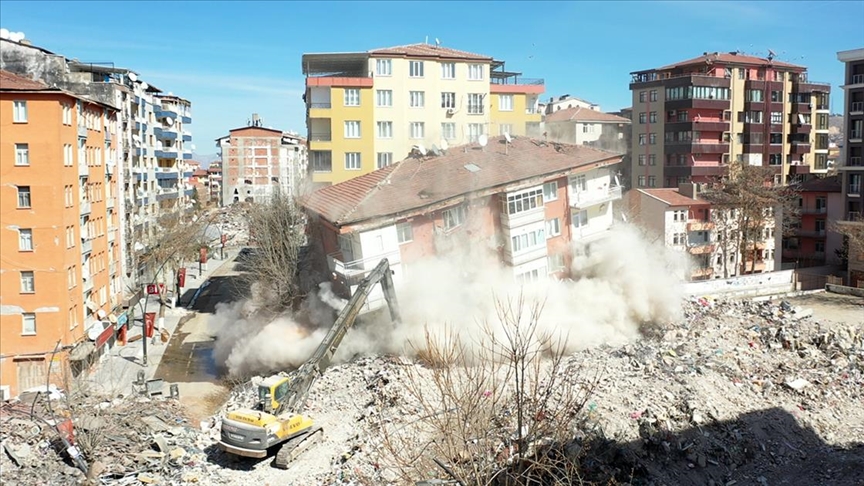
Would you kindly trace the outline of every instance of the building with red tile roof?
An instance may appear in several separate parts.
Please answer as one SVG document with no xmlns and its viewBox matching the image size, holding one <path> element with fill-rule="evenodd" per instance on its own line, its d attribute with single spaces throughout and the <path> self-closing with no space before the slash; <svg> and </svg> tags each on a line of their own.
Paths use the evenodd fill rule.
<svg viewBox="0 0 864 486">
<path fill-rule="evenodd" d="M 390 259 L 397 287 L 404 276 L 402 264 L 447 252 L 454 246 L 484 246 L 487 253 L 513 269 L 515 278 L 533 278 L 549 274 L 564 275 L 569 264 L 571 242 L 589 244 L 606 236 L 613 222 L 612 203 L 622 197 L 615 175 L 621 155 L 587 147 L 553 143 L 521 137 L 511 137 L 511 144 L 503 137 L 492 137 L 485 147 L 475 144 L 453 147 L 444 153 L 415 156 L 368 174 L 318 190 L 300 201 L 310 218 L 310 238 L 326 255 L 330 271 L 341 288 L 346 289 L 355 284 L 384 257 Z"/>
<path fill-rule="evenodd" d="M 590 146 L 625 154 L 630 148 L 627 143 L 626 134 L 630 127 L 631 120 L 617 115 L 579 106 L 555 111 L 545 116 L 545 120 L 547 139 L 556 142 Z"/>
</svg>

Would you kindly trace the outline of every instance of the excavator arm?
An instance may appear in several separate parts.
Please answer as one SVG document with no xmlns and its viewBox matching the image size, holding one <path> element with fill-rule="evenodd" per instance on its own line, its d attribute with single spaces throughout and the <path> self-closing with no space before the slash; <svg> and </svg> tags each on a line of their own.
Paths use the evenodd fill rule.
<svg viewBox="0 0 864 486">
<path fill-rule="evenodd" d="M 331 363 L 333 357 L 348 330 L 353 326 L 365 302 L 377 283 L 381 283 L 384 296 L 389 308 L 391 318 L 394 323 L 400 321 L 400 315 L 388 260 L 385 258 L 363 279 L 345 306 L 340 312 L 335 322 L 310 359 L 305 362 L 294 374 L 291 380 L 291 386 L 277 413 L 287 410 L 300 413 L 304 407 L 309 392 L 315 381 Z"/>
</svg>

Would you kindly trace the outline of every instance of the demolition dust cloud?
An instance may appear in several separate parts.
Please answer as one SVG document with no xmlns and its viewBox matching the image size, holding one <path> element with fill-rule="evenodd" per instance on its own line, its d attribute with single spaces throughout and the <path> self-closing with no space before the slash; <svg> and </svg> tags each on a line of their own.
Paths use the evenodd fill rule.
<svg viewBox="0 0 864 486">
<path fill-rule="evenodd" d="M 538 327 L 540 331 L 558 332 L 566 338 L 569 352 L 604 343 L 618 343 L 637 338 L 640 327 L 648 323 L 679 318 L 682 298 L 680 280 L 689 267 L 686 254 L 667 250 L 660 241 L 647 241 L 633 227 L 621 226 L 614 229 L 611 236 L 589 248 L 574 245 L 571 269 L 580 277 L 566 281 L 543 280 L 522 284 L 516 281 L 512 270 L 468 251 L 411 263 L 406 280 L 396 284 L 402 322 L 395 326 L 386 317 L 351 330 L 342 343 L 335 358 L 338 362 L 359 354 L 410 353 L 410 343 L 423 344 L 425 328 L 434 334 L 452 330 L 460 333 L 467 343 L 475 342 L 485 322 L 497 322 L 496 299 L 513 302 L 523 292 L 525 302 L 545 301 Z M 332 322 L 332 309 L 341 309 L 346 301 L 334 295 L 328 284 L 322 284 L 319 292 L 304 303 L 307 319 L 321 327 L 307 328 L 286 315 L 263 323 L 259 318 L 246 318 L 251 304 L 243 302 L 218 307 L 212 322 L 219 331 L 214 354 L 215 361 L 231 376 L 244 376 L 297 366 L 306 360 L 322 340 Z"/>
</svg>

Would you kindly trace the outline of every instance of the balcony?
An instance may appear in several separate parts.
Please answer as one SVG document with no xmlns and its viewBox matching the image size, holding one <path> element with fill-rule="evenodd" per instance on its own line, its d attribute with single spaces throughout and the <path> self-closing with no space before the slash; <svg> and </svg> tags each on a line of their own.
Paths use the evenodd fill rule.
<svg viewBox="0 0 864 486">
<path fill-rule="evenodd" d="M 84 163 L 79 163 L 78 166 L 78 173 L 79 177 L 89 177 L 89 167 Z"/>
<path fill-rule="evenodd" d="M 824 207 L 802 207 L 798 209 L 799 213 L 803 215 L 810 215 L 827 214 L 827 207 L 823 206 Z"/>
<path fill-rule="evenodd" d="M 161 150 L 155 150 L 153 155 L 157 158 L 166 159 L 178 159 L 178 153 L 176 149 L 163 149 Z"/>
<path fill-rule="evenodd" d="M 709 231 L 715 229 L 715 223 L 710 221 L 694 220 L 689 220 L 686 225 L 686 231 L 690 232 L 697 231 Z"/>
<path fill-rule="evenodd" d="M 117 271 L 117 266 L 115 262 L 112 262 L 108 264 L 109 275 L 115 275 Z"/>
<path fill-rule="evenodd" d="M 622 191 L 620 186 L 616 186 L 606 189 L 591 190 L 581 191 L 570 191 L 569 199 L 570 207 L 577 209 L 583 209 L 592 206 L 616 200 L 620 200 L 622 196 Z"/>
<path fill-rule="evenodd" d="M 862 157 L 860 156 L 851 156 L 853 157 L 849 157 L 847 167 L 861 167 L 862 165 Z"/>
<path fill-rule="evenodd" d="M 88 130 L 86 126 L 84 126 L 78 125 L 77 130 L 78 137 L 86 139 L 88 135 Z"/>
<path fill-rule="evenodd" d="M 864 85 L 864 74 L 853 74 L 850 78 L 850 85 Z"/>
<path fill-rule="evenodd" d="M 178 114 L 168 109 L 162 108 L 156 110 L 154 105 L 154 114 L 158 119 L 167 118 L 176 119 L 178 116 Z"/>
<path fill-rule="evenodd" d="M 720 154 L 729 152 L 729 143 L 727 142 L 686 141 L 684 142 L 665 142 L 666 153 L 683 154 Z"/>
<path fill-rule="evenodd" d="M 82 238 L 81 247 L 82 254 L 87 254 L 92 253 L 92 244 L 93 240 L 89 238 Z"/>
<path fill-rule="evenodd" d="M 332 139 L 332 132 L 310 132 L 310 141 L 325 142 L 330 142 Z"/>
<path fill-rule="evenodd" d="M 157 180 L 178 179 L 180 175 L 177 171 L 171 168 L 157 168 L 157 172 L 155 174 Z"/>
<path fill-rule="evenodd" d="M 106 203 L 106 208 L 111 209 L 115 207 L 116 205 L 116 198 L 110 197 L 109 197 L 105 199 Z"/>
<path fill-rule="evenodd" d="M 184 150 L 182 156 L 183 160 L 191 160 L 193 156 L 192 152 L 190 151 Z"/>
<path fill-rule="evenodd" d="M 182 115 L 181 118 L 181 122 L 185 124 L 192 124 L 192 120 L 190 116 L 184 115 Z"/>
<path fill-rule="evenodd" d="M 135 122 L 134 129 L 137 131 L 143 132 L 147 131 L 147 124 L 143 122 Z"/>
<path fill-rule="evenodd" d="M 696 243 L 688 246 L 688 253 L 692 255 L 698 255 L 709 254 L 713 253 L 715 249 L 715 245 L 710 243 Z"/>
<path fill-rule="evenodd" d="M 192 197 L 195 191 L 195 189 L 193 188 L 191 189 L 187 189 L 184 191 L 184 195 L 188 197 Z"/>
<path fill-rule="evenodd" d="M 490 93 L 503 94 L 515 93 L 540 94 L 545 91 L 545 80 L 541 78 L 507 77 L 493 77 L 490 86 Z M 493 75 L 496 73 L 493 71 Z"/>
<path fill-rule="evenodd" d="M 680 99 L 666 101 L 665 106 L 667 110 L 699 109 L 720 110 L 730 109 L 731 104 L 731 100 L 709 99 Z"/>
<path fill-rule="evenodd" d="M 160 193 L 156 197 L 156 201 L 161 201 L 171 199 L 177 199 L 179 194 L 176 188 L 167 189 Z"/>
<path fill-rule="evenodd" d="M 850 183 L 847 187 L 847 194 L 850 195 L 855 195 L 860 196 L 861 194 L 861 184 L 857 183 Z"/>
<path fill-rule="evenodd" d="M 531 223 L 545 221 L 545 208 L 541 206 L 527 211 L 523 211 L 515 214 L 507 214 L 506 212 L 502 212 L 500 216 L 502 226 L 509 228 L 516 227 Z"/>
<path fill-rule="evenodd" d="M 94 281 L 91 275 L 88 278 L 84 280 L 83 285 L 83 292 L 88 293 L 86 292 L 91 292 L 94 288 Z"/>
<path fill-rule="evenodd" d="M 87 201 L 81 201 L 79 207 L 79 214 L 82 215 L 86 215 L 90 214 L 92 209 L 91 207 L 91 203 Z"/>
<path fill-rule="evenodd" d="M 545 240 L 538 246 L 526 249 L 514 254 L 511 247 L 512 243 L 508 242 L 503 258 L 506 263 L 512 266 L 516 266 L 540 259 L 548 257 L 548 250 Z"/>
<path fill-rule="evenodd" d="M 330 271 L 337 274 L 347 281 L 348 285 L 358 283 L 364 277 L 366 273 L 374 269 L 383 258 L 387 258 L 391 267 L 397 264 L 401 261 L 401 255 L 398 250 L 374 256 L 368 258 L 355 260 L 346 262 L 341 252 L 332 253 L 327 256 L 327 260 Z"/>
<path fill-rule="evenodd" d="M 106 142 L 110 142 L 112 139 L 112 134 L 110 130 L 106 129 L 104 131 L 104 137 Z"/>
<path fill-rule="evenodd" d="M 157 139 L 164 140 L 170 140 L 172 141 L 178 139 L 178 133 L 174 130 L 157 127 L 154 130 L 154 134 Z"/>
<path fill-rule="evenodd" d="M 850 130 L 849 138 L 849 142 L 853 142 L 857 143 L 862 141 L 862 134 L 863 132 L 859 130 Z"/>
<path fill-rule="evenodd" d="M 329 102 L 312 102 L 314 103 L 309 103 L 309 109 L 331 109 L 333 105 Z"/>
<path fill-rule="evenodd" d="M 105 171 L 106 175 L 110 176 L 114 175 L 114 174 L 116 170 L 116 163 L 112 161 L 106 161 L 105 166 Z"/>
<path fill-rule="evenodd" d="M 811 174 L 810 166 L 805 164 L 799 163 L 794 163 L 789 166 L 789 174 L 799 175 L 804 174 Z"/>
<path fill-rule="evenodd" d="M 192 140 L 192 135 L 190 132 L 184 131 L 182 136 L 182 140 L 185 142 L 191 142 Z"/>
<path fill-rule="evenodd" d="M 826 235 L 826 230 L 822 229 L 823 230 L 807 230 L 797 229 L 795 232 L 796 236 L 800 237 L 817 238 L 824 238 Z"/>
<path fill-rule="evenodd" d="M 107 239 L 109 243 L 116 241 L 116 228 L 108 228 L 107 233 Z"/>
<path fill-rule="evenodd" d="M 791 150 L 790 150 L 792 154 L 804 154 L 809 153 L 811 149 L 811 145 L 809 143 L 799 142 L 792 142 Z"/>
<path fill-rule="evenodd" d="M 702 278 L 709 277 L 713 276 L 714 270 L 712 267 L 707 267 L 705 268 L 696 268 L 691 271 L 690 275 L 691 279 L 696 278 Z"/>
<path fill-rule="evenodd" d="M 138 156 L 144 156 L 148 155 L 148 151 L 147 148 L 136 148 L 135 151 L 135 155 Z"/>
</svg>

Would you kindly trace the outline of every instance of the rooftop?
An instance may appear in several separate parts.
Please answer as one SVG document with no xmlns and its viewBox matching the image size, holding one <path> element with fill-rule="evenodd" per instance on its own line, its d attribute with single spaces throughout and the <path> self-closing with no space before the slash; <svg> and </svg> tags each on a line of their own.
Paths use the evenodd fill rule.
<svg viewBox="0 0 864 486">
<path fill-rule="evenodd" d="M 440 59 L 471 60 L 486 61 L 490 62 L 494 59 L 490 56 L 434 45 L 423 43 L 418 43 L 393 47 L 374 49 L 367 52 L 374 57 L 387 56 L 416 57 Z"/>
<path fill-rule="evenodd" d="M 748 66 L 773 66 L 801 70 L 805 70 L 804 66 L 797 65 L 771 59 L 747 55 L 735 52 L 722 53 L 718 52 L 710 53 L 706 52 L 702 55 L 697 57 L 658 68 L 639 71 L 635 71 L 631 74 L 641 73 L 655 71 L 662 71 L 694 66 L 701 65 L 711 65 L 715 63 Z"/>
<path fill-rule="evenodd" d="M 677 188 L 653 188 L 651 189 L 637 189 L 637 191 L 641 192 L 670 206 L 675 207 L 711 204 L 704 200 L 698 200 L 681 194 Z"/>
<path fill-rule="evenodd" d="M 333 224 L 341 226 L 389 216 L 406 217 L 411 214 L 423 212 L 425 208 L 471 194 L 501 188 L 544 176 L 563 175 L 579 169 L 618 163 L 621 155 L 583 146 L 549 143 L 522 137 L 514 138 L 505 153 L 504 137 L 492 137 L 484 149 L 475 144 L 450 148 L 446 154 L 436 157 L 410 158 L 371 173 L 318 190 L 304 199 L 301 204 Z"/>
<path fill-rule="evenodd" d="M 842 183 L 839 175 L 834 176 L 814 179 L 799 185 L 797 188 L 800 192 L 825 192 L 838 193 L 842 192 Z"/>
<path fill-rule="evenodd" d="M 581 107 L 573 107 L 556 111 L 546 116 L 546 122 L 561 122 L 566 121 L 612 123 L 631 123 L 630 119 L 611 114 L 585 108 Z"/>
<path fill-rule="evenodd" d="M 43 82 L 38 80 L 34 80 L 20 76 L 8 71 L 0 70 L 0 89 L 7 91 L 32 91 L 57 90 L 52 88 L 51 88 Z"/>
</svg>

